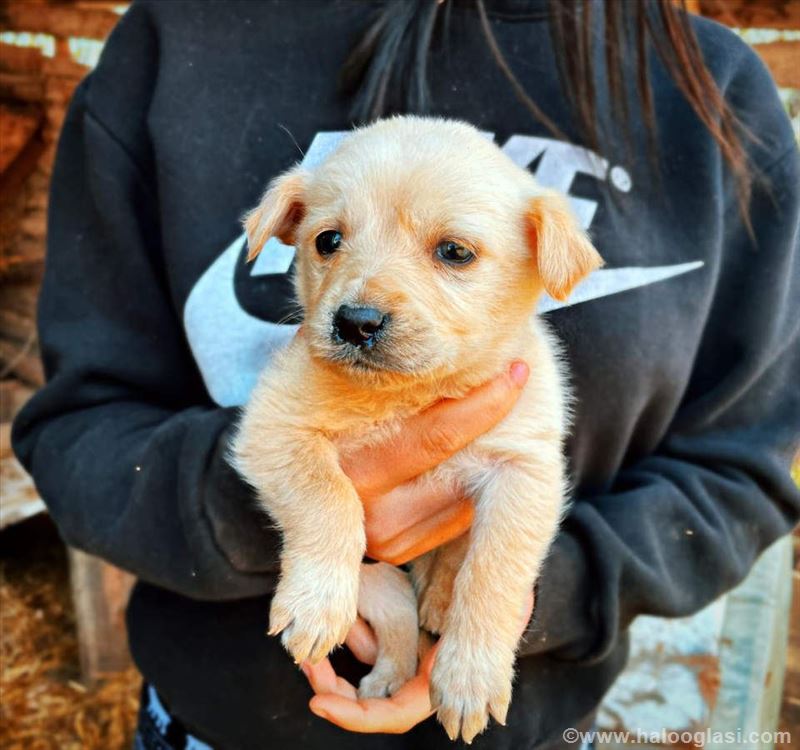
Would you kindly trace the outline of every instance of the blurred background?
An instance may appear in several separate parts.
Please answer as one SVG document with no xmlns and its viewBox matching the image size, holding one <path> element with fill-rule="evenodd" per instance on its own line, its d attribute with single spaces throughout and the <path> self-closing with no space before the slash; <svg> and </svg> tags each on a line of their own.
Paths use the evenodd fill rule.
<svg viewBox="0 0 800 750">
<path fill-rule="evenodd" d="M 35 302 L 44 264 L 48 187 L 58 135 L 73 89 L 95 64 L 106 39 L 128 4 L 94 0 L 0 0 L 0 530 L 0 747 L 9 750 L 92 748 L 112 750 L 131 746 L 141 680 L 130 664 L 124 629 L 124 610 L 131 578 L 101 561 L 64 547 L 31 482 L 12 455 L 9 443 L 10 425 L 16 413 L 43 380 L 35 329 Z M 766 554 L 744 586 L 692 618 L 668 623 L 642 618 L 635 625 L 632 666 L 606 701 L 600 720 L 606 728 L 697 730 L 734 726 L 791 731 L 800 747 L 800 531 L 792 542 Z M 687 0 L 688 9 L 730 26 L 756 49 L 773 73 L 800 142 L 800 0 Z M 769 740 L 748 747 L 771 747 Z M 795 479 L 800 482 L 800 465 L 795 465 Z M 789 749 L 792 740 L 774 746 Z"/>
</svg>

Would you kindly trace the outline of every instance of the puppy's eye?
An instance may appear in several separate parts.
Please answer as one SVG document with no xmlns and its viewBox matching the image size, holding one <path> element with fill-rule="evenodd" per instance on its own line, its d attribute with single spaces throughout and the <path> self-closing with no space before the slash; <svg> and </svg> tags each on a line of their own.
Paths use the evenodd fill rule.
<svg viewBox="0 0 800 750">
<path fill-rule="evenodd" d="M 333 254 L 339 249 L 342 239 L 341 233 L 335 230 L 327 230 L 319 234 L 316 238 L 315 242 L 318 253 L 323 256 L 327 256 Z"/>
<path fill-rule="evenodd" d="M 435 254 L 437 258 L 450 265 L 465 265 L 473 261 L 476 257 L 473 252 L 458 243 L 451 241 L 443 241 L 436 248 Z"/>
</svg>

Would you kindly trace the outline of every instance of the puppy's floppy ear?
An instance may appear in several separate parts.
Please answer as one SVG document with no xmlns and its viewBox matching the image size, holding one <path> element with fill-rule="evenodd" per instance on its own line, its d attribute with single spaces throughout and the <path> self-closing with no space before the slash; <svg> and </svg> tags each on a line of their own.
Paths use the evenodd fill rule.
<svg viewBox="0 0 800 750">
<path fill-rule="evenodd" d="M 603 265 L 603 260 L 575 219 L 566 198 L 554 192 L 544 192 L 528 201 L 525 219 L 529 245 L 533 253 L 544 288 L 550 296 L 559 301 L 565 301 L 575 285 L 592 271 Z"/>
<path fill-rule="evenodd" d="M 260 253 L 268 239 L 274 236 L 287 245 L 293 245 L 295 241 L 294 233 L 305 212 L 305 192 L 308 174 L 299 167 L 295 167 L 274 179 L 269 185 L 258 206 L 245 215 L 243 223 L 247 236 L 249 250 L 247 260 L 251 261 Z"/>
</svg>

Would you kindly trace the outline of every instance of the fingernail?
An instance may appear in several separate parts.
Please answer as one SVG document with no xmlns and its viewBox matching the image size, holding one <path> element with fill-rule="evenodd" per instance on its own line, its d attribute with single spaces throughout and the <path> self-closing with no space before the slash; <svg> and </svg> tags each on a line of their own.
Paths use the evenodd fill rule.
<svg viewBox="0 0 800 750">
<path fill-rule="evenodd" d="M 510 377 L 515 384 L 522 387 L 527 381 L 529 374 L 529 367 L 524 361 L 516 361 L 511 364 L 510 371 Z"/>
</svg>

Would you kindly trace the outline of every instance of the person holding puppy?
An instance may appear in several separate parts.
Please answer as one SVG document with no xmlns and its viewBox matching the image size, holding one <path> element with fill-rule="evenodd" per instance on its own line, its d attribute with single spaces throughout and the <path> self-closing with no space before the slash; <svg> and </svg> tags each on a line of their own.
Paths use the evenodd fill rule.
<svg viewBox="0 0 800 750">
<path fill-rule="evenodd" d="M 278 569 L 280 537 L 255 510 L 254 497 L 227 461 L 231 437 L 255 379 L 273 350 L 293 336 L 300 317 L 289 295 L 293 249 L 279 243 L 249 267 L 237 222 L 271 177 L 330 148 L 332 134 L 389 112 L 418 112 L 470 121 L 545 185 L 569 194 L 576 213 L 606 262 L 569 305 L 549 304 L 544 312 L 563 344 L 575 395 L 572 436 L 567 449 L 574 489 L 571 506 L 537 584 L 532 617 L 519 619 L 525 631 L 507 727 L 492 725 L 473 745 L 488 748 L 558 747 L 564 728 L 585 725 L 626 661 L 626 628 L 637 614 L 677 616 L 695 611 L 741 580 L 759 553 L 798 521 L 800 500 L 787 468 L 797 447 L 800 395 L 790 382 L 799 369 L 800 157 L 768 72 L 745 45 L 713 22 L 687 17 L 669 3 L 513 1 L 134 3 L 112 35 L 97 70 L 76 91 L 59 148 L 51 205 L 48 259 L 40 307 L 40 333 L 48 381 L 14 424 L 14 444 L 66 540 L 138 575 L 128 612 L 131 649 L 148 685 L 137 743 L 141 747 L 441 748 L 451 743 L 429 716 L 429 662 L 391 698 L 358 701 L 351 686 L 361 661 L 374 659 L 374 640 L 365 622 L 357 623 L 337 658 L 300 672 L 264 628 Z M 528 369 L 510 362 L 507 371 L 460 400 L 443 402 L 407 420 L 400 432 L 376 448 L 340 450 L 339 461 L 364 503 L 369 557 L 399 565 L 466 533 L 472 520 L 472 501 L 447 490 L 415 494 L 413 478 L 443 462 L 504 419 L 525 385 Z"/>
</svg>

